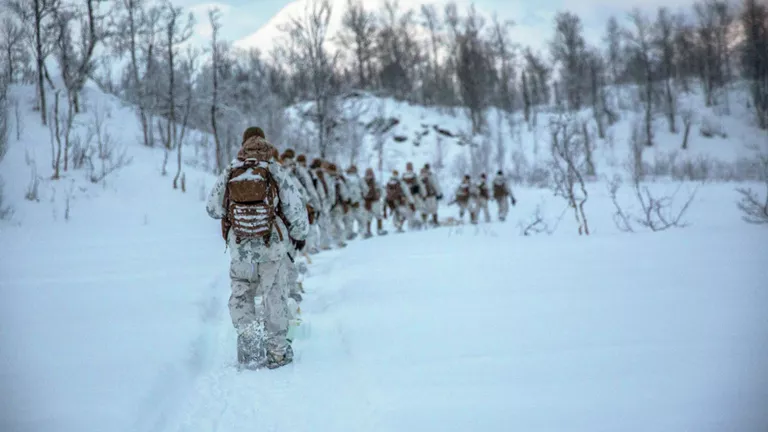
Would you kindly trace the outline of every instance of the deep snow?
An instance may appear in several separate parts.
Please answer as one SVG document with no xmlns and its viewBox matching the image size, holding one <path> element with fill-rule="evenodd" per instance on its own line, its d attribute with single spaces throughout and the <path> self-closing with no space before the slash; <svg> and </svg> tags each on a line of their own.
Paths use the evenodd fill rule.
<svg viewBox="0 0 768 432">
<path fill-rule="evenodd" d="M 617 233 L 604 184 L 591 184 L 587 211 L 593 236 L 578 237 L 571 213 L 566 211 L 554 236 L 521 237 L 518 228 L 539 204 L 553 225 L 565 206 L 547 190 L 517 189 L 518 201 L 507 223 L 434 230 L 352 242 L 348 248 L 314 256 L 305 285 L 308 292 L 302 308 L 309 337 L 296 340 L 296 363 L 280 370 L 238 373 L 234 367 L 234 332 L 225 306 L 229 295 L 226 254 L 217 223 L 206 216 L 203 201 L 214 177 L 186 166 L 187 194 L 171 189 L 171 178 L 159 176 L 163 152 L 140 148 L 135 120 L 129 109 L 89 86 L 85 99 L 108 108 L 113 134 L 135 160 L 102 184 L 89 184 L 81 171 L 69 173 L 59 182 L 50 181 L 49 137 L 29 107 L 31 89 L 15 89 L 25 106 L 24 133 L 0 165 L 14 217 L 0 228 L 0 431 L 262 431 L 452 430 L 761 431 L 768 429 L 768 374 L 763 363 L 768 356 L 767 230 L 743 223 L 735 206 L 734 184 L 702 184 L 688 214 L 689 228 L 659 233 Z M 744 153 L 737 139 L 754 131 L 734 117 L 724 117 L 731 141 L 695 139 L 711 156 L 731 161 Z M 29 176 L 24 152 L 34 154 L 41 179 L 39 203 L 23 200 Z M 418 128 L 419 116 L 398 105 L 394 111 Z M 390 154 L 387 162 L 400 167 L 410 153 Z M 71 190 L 70 220 L 63 220 L 67 190 Z M 660 180 L 650 186 L 658 191 L 678 187 Z M 430 155 L 427 144 L 410 155 Z M 455 208 L 443 209 L 443 216 L 455 215 Z"/>
</svg>

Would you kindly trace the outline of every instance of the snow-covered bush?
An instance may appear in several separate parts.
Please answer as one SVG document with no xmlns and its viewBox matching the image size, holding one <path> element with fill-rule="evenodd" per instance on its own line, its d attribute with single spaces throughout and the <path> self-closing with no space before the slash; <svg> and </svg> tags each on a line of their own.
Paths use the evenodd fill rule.
<svg viewBox="0 0 768 432">
<path fill-rule="evenodd" d="M 768 151 L 761 150 L 755 145 L 755 151 L 758 156 L 761 179 L 765 186 L 764 198 L 761 198 L 759 193 L 750 188 L 738 188 L 737 191 L 740 195 L 740 199 L 737 204 L 742 213 L 742 219 L 749 223 L 761 225 L 768 225 Z"/>
<path fill-rule="evenodd" d="M 700 128 L 700 134 L 705 137 L 710 138 L 716 137 L 727 138 L 727 134 L 725 133 L 724 128 L 720 119 L 714 116 L 710 115 L 706 115 L 702 117 Z"/>
<path fill-rule="evenodd" d="M 114 141 L 105 121 L 105 113 L 98 109 L 92 110 L 91 122 L 88 126 L 88 139 L 90 151 L 88 157 L 88 178 L 93 183 L 98 183 L 102 181 L 109 175 L 121 169 L 130 164 L 132 160 L 127 154 L 125 150 Z M 93 155 L 97 159 L 94 164 Z"/>
</svg>

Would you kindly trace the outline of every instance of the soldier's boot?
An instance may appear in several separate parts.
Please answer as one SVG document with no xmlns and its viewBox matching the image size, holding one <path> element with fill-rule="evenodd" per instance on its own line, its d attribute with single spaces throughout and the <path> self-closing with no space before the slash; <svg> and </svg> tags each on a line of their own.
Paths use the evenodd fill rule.
<svg viewBox="0 0 768 432">
<path fill-rule="evenodd" d="M 433 227 L 438 227 L 440 226 L 437 213 L 433 213 L 435 214 L 432 214 L 432 223 Z"/>
<path fill-rule="evenodd" d="M 293 358 L 293 351 L 290 343 L 283 352 L 277 352 L 270 350 L 266 353 L 266 364 L 267 368 L 271 369 L 275 369 L 288 364 L 292 362 Z"/>
<path fill-rule="evenodd" d="M 388 232 L 387 231 L 383 229 L 383 220 L 381 219 L 377 219 L 377 235 L 382 236 L 388 234 Z"/>
<path fill-rule="evenodd" d="M 373 234 L 372 235 L 371 228 L 371 222 L 369 219 L 366 223 L 366 229 L 364 235 L 363 233 L 363 238 L 366 239 L 371 238 Z"/>
<path fill-rule="evenodd" d="M 237 353 L 238 363 L 243 367 L 250 369 L 257 369 L 263 366 L 267 360 L 266 343 L 266 339 L 263 326 L 256 322 L 250 324 L 238 332 L 237 343 Z"/>
<path fill-rule="evenodd" d="M 428 215 L 426 213 L 422 213 L 421 217 L 422 219 L 422 225 L 426 226 L 428 219 Z"/>
</svg>

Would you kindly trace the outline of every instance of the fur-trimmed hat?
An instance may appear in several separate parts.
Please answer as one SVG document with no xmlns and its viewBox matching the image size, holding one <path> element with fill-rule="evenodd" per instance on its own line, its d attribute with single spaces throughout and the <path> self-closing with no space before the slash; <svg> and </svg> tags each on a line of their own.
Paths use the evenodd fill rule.
<svg viewBox="0 0 768 432">
<path fill-rule="evenodd" d="M 407 162 L 406 166 L 406 170 L 408 171 L 412 171 L 413 169 L 413 163 L 411 162 Z"/>
<path fill-rule="evenodd" d="M 336 164 L 332 163 L 328 163 L 326 167 L 326 168 L 329 173 L 336 174 L 338 173 L 338 168 Z"/>
<path fill-rule="evenodd" d="M 465 180 L 470 180 L 471 178 L 469 174 L 465 174 L 467 175 L 464 175 L 464 180 L 467 181 Z"/>
<path fill-rule="evenodd" d="M 292 159 L 295 157 L 295 153 L 294 150 L 289 148 L 290 149 L 286 149 L 281 155 L 280 158 L 283 159 Z"/>
<path fill-rule="evenodd" d="M 486 174 L 484 173 L 482 173 L 481 172 L 480 177 L 484 179 L 486 178 Z"/>
<path fill-rule="evenodd" d="M 259 127 L 248 127 L 244 132 L 242 142 L 244 143 L 250 138 L 255 136 L 261 138 L 266 139 L 264 131 Z"/>
<path fill-rule="evenodd" d="M 317 158 L 311 162 L 310 168 L 315 169 L 317 169 L 323 167 L 323 162 L 321 159 Z"/>
<path fill-rule="evenodd" d="M 430 164 L 428 163 L 426 163 L 423 168 L 426 170 L 430 170 L 431 168 Z"/>
<path fill-rule="evenodd" d="M 397 170 L 393 170 L 392 173 L 392 174 L 394 177 L 398 177 L 399 176 L 399 172 Z"/>
<path fill-rule="evenodd" d="M 296 161 L 301 164 L 306 164 L 307 160 L 306 155 L 302 154 L 300 154 L 296 156 Z"/>
<path fill-rule="evenodd" d="M 374 170 L 371 168 L 367 168 L 365 171 L 365 176 L 370 178 L 374 177 Z"/>
<path fill-rule="evenodd" d="M 357 174 L 358 170 L 356 166 L 353 164 L 354 165 L 350 165 L 347 169 L 346 172 L 352 174 Z"/>
<path fill-rule="evenodd" d="M 237 159 L 243 161 L 249 159 L 264 160 L 268 160 L 275 150 L 273 146 L 263 138 L 258 136 L 250 136 L 243 144 L 237 155 Z"/>
<path fill-rule="evenodd" d="M 497 173 L 498 176 L 503 176 L 503 171 L 501 170 L 500 169 Z"/>
</svg>

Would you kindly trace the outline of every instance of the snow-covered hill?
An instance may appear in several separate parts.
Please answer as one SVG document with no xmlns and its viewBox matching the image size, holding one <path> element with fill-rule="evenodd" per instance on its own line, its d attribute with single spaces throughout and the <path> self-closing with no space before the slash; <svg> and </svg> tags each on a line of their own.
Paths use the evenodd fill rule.
<svg viewBox="0 0 768 432">
<path fill-rule="evenodd" d="M 486 114 L 487 130 L 483 136 L 472 135 L 470 118 L 464 108 L 444 109 L 421 106 L 362 93 L 356 93 L 342 100 L 342 120 L 336 130 L 339 137 L 338 161 L 345 165 L 353 162 L 366 167 L 380 168 L 383 175 L 394 169 L 403 170 L 406 161 L 411 161 L 418 167 L 427 162 L 436 168 L 444 182 L 452 185 L 465 173 L 493 172 L 502 168 L 519 184 L 538 185 L 550 159 L 550 121 L 559 115 L 548 110 L 538 113 L 534 127 L 525 123 L 522 112 L 509 117 L 492 109 Z M 753 145 L 764 149 L 768 144 L 768 133 L 755 126 L 748 108 L 748 94 L 744 89 L 735 88 L 730 96 L 730 114 L 723 114 L 723 107 L 705 108 L 701 94 L 693 93 L 680 96 L 679 109 L 693 114 L 687 149 L 683 151 L 683 122 L 677 118 L 678 134 L 669 133 L 665 117 L 657 115 L 654 121 L 655 147 L 644 149 L 642 158 L 648 174 L 662 179 L 713 180 L 756 179 L 755 172 L 747 169 L 754 159 Z M 632 129 L 643 119 L 631 102 L 635 97 L 632 88 L 613 88 L 618 123 L 606 128 L 606 139 L 599 140 L 591 111 L 587 110 L 575 116 L 587 122 L 594 150 L 594 163 L 598 178 L 609 178 L 615 174 L 627 177 L 626 166 L 630 158 Z M 314 125 L 310 120 L 313 104 L 299 104 L 288 110 L 290 124 L 298 125 L 300 132 L 293 138 L 297 147 L 316 137 Z"/>
<path fill-rule="evenodd" d="M 81 432 L 290 430 L 295 431 L 542 429 L 556 430 L 757 431 L 768 429 L 766 382 L 760 366 L 768 351 L 764 311 L 768 302 L 764 261 L 768 236 L 764 229 L 743 223 L 735 206 L 734 184 L 709 183 L 700 188 L 686 218 L 691 228 L 660 233 L 621 234 L 613 224 L 613 206 L 602 182 L 590 184 L 589 218 L 593 236 L 578 237 L 571 217 L 563 217 L 564 202 L 544 189 L 517 187 L 518 201 L 507 223 L 460 229 L 452 228 L 373 239 L 315 257 L 305 284 L 308 291 L 303 307 L 310 335 L 296 342 L 296 363 L 282 370 L 238 374 L 234 369 L 234 335 L 225 306 L 229 295 L 227 257 L 217 223 L 206 216 L 202 201 L 214 179 L 205 169 L 200 135 L 193 135 L 184 151 L 187 193 L 171 189 L 171 176 L 162 176 L 163 150 L 142 148 L 136 119 L 131 108 L 89 86 L 82 99 L 89 109 L 77 119 L 76 132 L 84 137 L 95 113 L 102 113 L 116 149 L 123 149 L 132 163 L 98 183 L 91 183 L 85 169 L 71 171 L 52 181 L 50 136 L 32 109 L 33 89 L 14 87 L 23 129 L 0 164 L 6 202 L 16 213 L 0 225 L 0 430 Z M 384 169 L 401 168 L 406 161 L 434 163 L 439 135 L 444 151 L 443 181 L 448 184 L 467 149 L 454 136 L 467 128 L 465 117 L 367 96 L 373 108 L 357 119 L 366 133 L 358 162 L 362 167 L 375 161 L 375 117 L 398 119 L 386 133 Z M 741 140 L 763 139 L 733 102 L 734 115 L 719 117 L 702 109 L 698 114 L 718 119 L 729 138 L 705 138 L 692 131 L 689 154 L 728 164 L 746 156 Z M 518 149 L 532 165 L 546 154 L 545 114 L 540 115 L 539 152 L 533 152 L 535 133 L 523 128 L 512 138 L 505 164 Z M 624 156 L 629 115 L 615 127 L 615 155 L 605 142 L 598 144 L 598 175 L 606 174 Z M 517 224 L 529 222 L 537 205 L 556 230 L 551 236 L 523 237 Z M 658 151 L 670 152 L 679 145 L 679 136 L 664 138 L 660 118 Z M 34 174 L 38 182 L 36 201 L 26 200 Z M 651 190 L 668 190 L 678 187 L 660 178 Z M 442 216 L 455 216 L 455 208 L 442 208 Z"/>
</svg>

